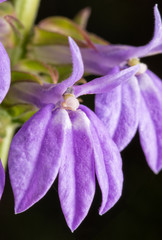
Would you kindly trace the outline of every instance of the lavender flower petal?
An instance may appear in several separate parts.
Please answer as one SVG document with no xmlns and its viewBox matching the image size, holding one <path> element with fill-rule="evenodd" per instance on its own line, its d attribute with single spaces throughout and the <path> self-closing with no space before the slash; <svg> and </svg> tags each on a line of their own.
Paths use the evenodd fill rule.
<svg viewBox="0 0 162 240">
<path fill-rule="evenodd" d="M 141 112 L 140 116 L 139 127 L 140 139 L 142 147 L 146 157 L 147 162 L 151 169 L 156 173 L 158 173 L 162 168 L 162 113 L 162 104 L 161 93 L 159 90 L 158 86 L 154 83 L 152 78 L 150 78 L 149 74 L 145 73 L 146 74 L 143 74 L 138 77 L 141 91 Z"/>
<path fill-rule="evenodd" d="M 156 86 L 157 90 L 157 92 L 158 90 L 160 95 L 162 92 L 162 82 L 160 78 L 154 73 L 148 69 L 147 70 L 146 72 L 147 74 L 151 79 L 154 85 Z"/>
<path fill-rule="evenodd" d="M 95 100 L 96 106 L 95 110 L 97 115 L 104 123 L 110 135 L 112 136 L 114 141 L 117 145 L 121 152 L 129 143 L 135 134 L 137 130 L 139 119 L 140 92 L 137 80 L 134 76 L 132 79 L 115 89 L 109 93 L 102 95 L 97 95 Z"/>
<path fill-rule="evenodd" d="M 13 139 L 10 150 L 9 157 L 9 170 L 12 187 L 14 193 L 15 201 L 15 212 L 19 213 L 27 209 L 43 197 L 49 189 L 53 183 L 57 175 L 61 160 L 64 149 L 64 140 L 65 138 L 67 125 L 66 124 L 67 115 L 66 111 L 62 110 L 56 110 L 52 112 L 53 106 L 54 105 L 50 104 L 40 110 L 31 118 L 27 121 Z"/>
<path fill-rule="evenodd" d="M 74 93 L 76 97 L 78 97 L 85 94 L 93 94 L 106 93 L 126 81 L 130 80 L 133 75 L 138 71 L 139 67 L 137 64 L 136 66 L 130 67 L 118 72 L 119 73 L 109 74 L 108 75 L 98 78 L 97 78 L 85 84 L 81 85 L 74 86 Z"/>
<path fill-rule="evenodd" d="M 94 162 L 93 149 L 91 138 L 90 125 L 90 121 L 82 111 L 78 110 L 69 112 L 70 119 L 72 124 L 72 133 L 68 132 L 66 142 L 67 147 L 63 157 L 59 173 L 59 195 L 63 212 L 68 225 L 73 232 L 79 225 L 86 216 L 88 212 L 92 202 L 94 196 L 95 190 Z"/>
<path fill-rule="evenodd" d="M 70 87 L 82 77 L 84 73 L 84 68 L 82 59 L 79 48 L 78 47 L 74 41 L 69 37 L 69 41 L 72 57 L 73 67 L 73 71 L 71 76 L 67 79 L 60 83 L 55 85 L 53 84 L 45 84 L 42 86 L 36 83 L 22 82 L 15 84 L 12 89 L 14 95 L 16 95 L 18 99 L 24 102 L 35 104 L 38 108 L 42 107 L 49 103 L 51 103 L 55 104 L 61 99 L 63 94 L 67 89 L 69 87 Z"/>
<path fill-rule="evenodd" d="M 1 42 L 0 43 L 0 103 L 2 102 L 7 93 L 8 92 L 11 80 L 11 74 L 10 65 L 10 61 L 7 53 Z"/>
<path fill-rule="evenodd" d="M 102 123 L 92 111 L 86 107 L 82 105 L 81 104 L 80 109 L 85 112 L 92 124 L 92 133 L 94 146 L 95 162 L 95 169 L 97 177 L 102 193 L 102 204 L 100 208 L 99 212 L 101 215 L 108 211 L 111 207 L 113 207 L 120 197 L 122 192 L 123 181 L 122 166 L 122 161 L 117 147 L 111 139 L 107 133 L 106 129 Z"/>
<path fill-rule="evenodd" d="M 104 124 L 106 126 L 107 130 L 112 138 L 118 125 L 119 117 L 120 119 L 122 100 L 122 88 L 123 87 L 119 86 L 116 88 L 107 93 L 101 94 L 96 94 L 95 99 L 95 113 Z M 123 84 L 124 86 L 127 84 Z"/>
<path fill-rule="evenodd" d="M 3 192 L 5 184 L 5 173 L 1 160 L 0 161 L 0 199 L 1 199 Z"/>
<path fill-rule="evenodd" d="M 130 59 L 136 57 L 140 57 L 138 58 L 144 57 L 148 55 L 154 55 L 152 54 L 162 53 L 162 24 L 160 14 L 157 6 L 156 4 L 154 8 L 155 22 L 154 35 L 151 41 L 147 44 L 146 45 L 137 47 L 125 45 L 112 45 L 114 44 L 106 45 L 96 45 L 96 51 L 92 49 L 86 49 L 82 48 L 81 51 L 84 62 L 85 68 L 85 70 L 95 74 L 107 74 L 110 68 L 111 68 L 118 65 L 122 66 Z"/>
<path fill-rule="evenodd" d="M 69 78 L 58 84 L 52 89 L 51 89 L 49 94 L 54 95 L 61 95 L 65 92 L 67 88 L 73 86 L 73 84 L 79 80 L 80 80 L 84 73 L 84 68 L 81 54 L 79 48 L 72 38 L 70 36 L 69 38 L 70 50 L 71 50 L 73 66 L 73 70 L 72 74 Z"/>
</svg>

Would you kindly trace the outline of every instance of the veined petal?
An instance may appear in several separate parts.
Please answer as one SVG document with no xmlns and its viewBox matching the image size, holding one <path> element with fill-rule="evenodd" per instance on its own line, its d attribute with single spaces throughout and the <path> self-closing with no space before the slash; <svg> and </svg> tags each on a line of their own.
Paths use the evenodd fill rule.
<svg viewBox="0 0 162 240">
<path fill-rule="evenodd" d="M 107 93 L 101 94 L 96 94 L 95 99 L 95 112 L 99 119 L 103 122 L 107 129 L 107 130 L 111 137 L 113 137 L 115 131 L 118 125 L 119 117 L 120 119 L 122 100 L 122 87 L 121 85 L 113 89 Z M 124 86 L 127 84 L 123 84 Z"/>
<path fill-rule="evenodd" d="M 157 47 L 153 48 L 147 56 L 157 55 L 158 54 L 162 53 L 162 44 L 159 44 Z"/>
<path fill-rule="evenodd" d="M 11 75 L 10 64 L 10 60 L 6 51 L 1 42 L 0 43 L 0 103 L 2 102 L 7 93 L 8 92 L 11 80 Z"/>
<path fill-rule="evenodd" d="M 69 115 L 72 125 L 72 132 L 67 133 L 66 144 L 67 148 L 64 152 L 64 157 L 63 157 L 59 173 L 59 195 L 63 212 L 67 223 L 70 229 L 73 231 L 76 229 L 86 216 L 92 203 L 95 191 L 95 185 L 94 162 L 93 148 L 91 140 L 90 122 L 86 115 L 80 110 L 75 111 L 70 111 Z"/>
<path fill-rule="evenodd" d="M 106 93 L 118 86 L 126 81 L 130 80 L 133 75 L 138 71 L 139 67 L 137 64 L 136 66 L 130 67 L 118 72 L 113 74 L 109 74 L 105 76 L 98 78 L 95 79 L 89 82 L 82 85 L 78 85 L 73 87 L 75 96 L 78 97 L 85 94 L 93 94 Z"/>
<path fill-rule="evenodd" d="M 111 207 L 113 207 L 120 197 L 122 192 L 123 181 L 122 166 L 122 162 L 120 154 L 118 149 L 114 142 L 112 141 L 107 132 L 103 124 L 102 123 L 92 111 L 86 107 L 82 105 L 80 107 L 82 111 L 84 111 L 91 122 L 92 128 L 91 128 L 94 147 L 95 161 L 95 169 L 97 177 L 102 193 L 102 204 L 100 208 L 99 212 L 101 215 L 108 211 Z"/>
<path fill-rule="evenodd" d="M 159 89 L 159 94 L 161 94 L 162 92 L 162 80 L 154 73 L 148 69 L 147 70 L 146 72 L 149 77 L 150 77 L 157 89 L 157 92 Z"/>
<path fill-rule="evenodd" d="M 0 199 L 1 199 L 3 192 L 5 184 L 5 173 L 1 160 L 0 161 Z"/>
<path fill-rule="evenodd" d="M 140 92 L 138 83 L 136 78 L 134 77 L 129 81 L 121 86 L 121 99 L 120 103 L 121 105 L 120 113 L 116 127 L 116 128 L 113 134 L 113 139 L 114 141 L 117 145 L 120 151 L 122 151 L 130 142 L 136 133 L 139 121 L 139 117 L 140 97 Z M 113 105 L 108 104 L 108 107 L 113 108 Z M 110 127 L 108 121 L 107 124 L 108 130 Z M 109 117 L 114 117 L 113 114 Z M 113 111 L 116 111 L 115 107 Z"/>
<path fill-rule="evenodd" d="M 67 114 L 65 110 L 58 110 L 52 111 L 54 105 L 50 104 L 38 111 L 33 117 L 28 120 L 14 137 L 12 141 L 10 150 L 9 155 L 9 170 L 12 188 L 14 193 L 15 201 L 15 212 L 19 213 L 26 210 L 43 197 L 49 189 L 53 183 L 57 175 L 61 160 L 62 154 L 64 150 L 64 146 L 66 131 L 70 126 L 66 124 L 67 122 Z"/>
<path fill-rule="evenodd" d="M 140 139 L 143 150 L 148 164 L 152 170 L 156 173 L 158 173 L 162 168 L 162 103 L 161 92 L 158 86 L 159 86 L 160 82 L 159 81 L 157 86 L 155 83 L 155 78 L 150 77 L 150 74 L 145 73 L 138 76 L 142 97 L 141 98 L 141 108 L 139 126 Z"/>
</svg>

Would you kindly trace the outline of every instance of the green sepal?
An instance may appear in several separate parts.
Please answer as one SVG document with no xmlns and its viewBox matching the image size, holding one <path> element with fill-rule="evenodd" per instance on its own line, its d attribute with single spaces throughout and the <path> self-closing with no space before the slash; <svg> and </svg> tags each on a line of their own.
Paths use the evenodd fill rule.
<svg viewBox="0 0 162 240">
<path fill-rule="evenodd" d="M 17 123 L 22 124 L 26 122 L 37 110 L 38 109 L 34 106 L 30 104 L 21 104 L 13 106 L 7 108 L 7 111 L 10 116 L 11 116 L 13 121 Z"/>
<path fill-rule="evenodd" d="M 43 82 L 52 83 L 57 83 L 58 79 L 58 72 L 55 67 L 51 66 L 53 65 L 46 64 L 40 61 L 29 59 L 24 59 L 19 62 L 19 63 L 14 66 L 14 70 L 19 71 L 28 72 L 32 75 L 34 74 L 39 81 L 38 83 L 43 84 Z"/>
<path fill-rule="evenodd" d="M 7 131 L 5 131 L 7 124 L 8 126 L 11 122 L 11 118 L 9 114 L 1 107 L 0 108 L 0 139 L 4 138 L 5 136 L 5 132 Z"/>
<path fill-rule="evenodd" d="M 73 21 L 67 18 L 63 17 L 50 17 L 41 21 L 35 29 L 35 42 L 33 41 L 34 44 L 41 45 L 47 43 L 45 44 L 50 44 L 55 45 L 53 44 L 58 44 L 58 41 L 60 41 L 59 45 L 68 43 L 63 39 L 63 36 L 71 36 L 77 43 L 80 47 L 89 47 L 94 48 L 93 42 L 94 43 L 106 44 L 109 43 L 105 40 L 99 37 L 94 34 L 85 31 L 83 27 L 75 22 L 76 20 Z M 36 31 L 41 31 L 37 29 L 41 29 L 45 31 L 50 33 L 51 32 L 59 34 L 55 36 L 58 39 L 53 42 L 49 39 L 52 38 L 52 34 L 47 37 L 48 41 L 46 42 L 41 42 L 41 38 L 44 38 L 43 33 L 44 32 L 38 32 Z M 85 8 L 81 14 L 85 15 L 84 11 L 88 11 Z M 87 15 L 87 19 L 88 21 L 88 17 Z M 60 38 L 59 36 L 60 33 Z"/>
<path fill-rule="evenodd" d="M 15 11 L 13 5 L 8 1 L 1 3 L 0 6 L 0 16 L 2 17 L 6 15 L 15 15 Z"/>
<path fill-rule="evenodd" d="M 18 71 L 13 71 L 12 70 L 11 75 L 12 84 L 18 82 L 26 81 L 39 83 L 40 84 L 42 85 L 43 83 L 42 81 L 38 76 L 31 73 Z"/>
<path fill-rule="evenodd" d="M 4 169 L 6 169 L 8 157 L 8 153 L 11 141 L 14 134 L 15 130 L 18 126 L 18 124 L 12 122 L 11 116 L 8 114 L 6 110 L 1 107 L 0 108 L 0 158 L 2 162 Z"/>
<path fill-rule="evenodd" d="M 42 29 L 44 29 L 52 32 L 56 32 L 62 34 L 66 36 L 70 36 L 75 39 L 81 40 L 83 41 L 85 39 L 84 34 L 86 34 L 80 27 L 80 26 L 74 23 L 74 22 L 67 18 L 63 17 L 49 17 L 40 22 L 38 26 Z"/>
<path fill-rule="evenodd" d="M 91 9 L 88 7 L 85 8 L 80 11 L 79 11 L 74 18 L 75 23 L 79 25 L 82 29 L 86 29 L 89 18 L 91 14 Z"/>
<path fill-rule="evenodd" d="M 15 47 L 19 45 L 22 38 L 23 30 L 23 26 L 21 22 L 16 18 L 16 15 L 13 7 L 11 3 L 7 2 L 3 2 L 5 3 L 0 4 L 0 19 L 1 29 L 0 36 L 0 40 L 3 44 L 11 57 L 11 54 L 13 50 L 14 50 L 15 53 Z"/>
<path fill-rule="evenodd" d="M 67 36 L 56 32 L 52 32 L 45 29 L 41 29 L 40 27 L 35 27 L 34 30 L 34 34 L 32 38 L 31 43 L 35 45 L 68 45 L 68 41 Z"/>
</svg>

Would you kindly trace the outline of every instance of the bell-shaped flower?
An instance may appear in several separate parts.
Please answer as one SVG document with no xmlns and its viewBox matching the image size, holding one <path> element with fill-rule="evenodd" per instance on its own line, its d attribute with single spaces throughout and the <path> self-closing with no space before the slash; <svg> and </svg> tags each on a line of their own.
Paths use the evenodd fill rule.
<svg viewBox="0 0 162 240">
<path fill-rule="evenodd" d="M 18 97 L 27 102 L 33 103 L 40 109 L 26 122 L 13 138 L 9 154 L 9 170 L 10 178 L 15 200 L 15 212 L 19 213 L 26 210 L 41 199 L 47 192 L 52 185 L 58 174 L 58 191 L 62 209 L 67 223 L 73 232 L 80 224 L 86 216 L 92 203 L 95 192 L 95 174 L 102 193 L 102 203 L 99 212 L 101 215 L 108 211 L 118 200 L 121 195 L 123 182 L 122 163 L 118 148 L 109 136 L 103 124 L 91 110 L 84 105 L 80 105 L 77 97 L 83 94 L 107 92 L 122 82 L 131 78 L 138 70 L 138 66 L 132 67 L 114 74 L 105 76 L 94 80 L 82 86 L 73 86 L 82 76 L 84 72 L 83 63 L 79 49 L 73 40 L 69 38 L 73 64 L 73 73 L 68 79 L 58 84 L 46 84 L 42 86 L 35 83 L 18 83 L 14 90 Z"/>
<path fill-rule="evenodd" d="M 84 63 L 87 69 L 91 69 L 93 73 L 105 74 L 116 65 L 120 67 L 121 69 L 138 64 L 140 65 L 140 69 L 134 78 L 105 94 L 100 94 L 96 96 L 95 103 L 95 110 L 98 117 L 103 121 L 107 128 L 109 133 L 117 145 L 120 151 L 124 149 L 130 142 L 134 136 L 139 127 L 140 142 L 148 164 L 153 171 L 157 174 L 162 168 L 162 98 L 161 94 L 162 90 L 162 84 L 160 79 L 148 69 L 144 63 L 141 63 L 139 58 L 161 53 L 162 53 L 162 24 L 160 15 L 156 4 L 154 9 L 155 19 L 155 28 L 153 38 L 147 45 L 139 47 L 120 45 L 96 46 L 99 51 L 89 50 L 84 50 L 82 51 Z"/>
</svg>

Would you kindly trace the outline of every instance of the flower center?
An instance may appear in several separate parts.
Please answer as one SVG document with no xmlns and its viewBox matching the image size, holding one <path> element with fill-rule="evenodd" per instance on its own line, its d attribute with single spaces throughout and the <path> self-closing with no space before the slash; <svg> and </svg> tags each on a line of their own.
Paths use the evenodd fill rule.
<svg viewBox="0 0 162 240">
<path fill-rule="evenodd" d="M 133 58 L 129 60 L 128 63 L 129 66 L 134 66 L 138 64 L 139 64 L 139 71 L 135 74 L 138 75 L 145 73 L 147 69 L 147 65 L 143 63 L 141 63 L 139 58 Z"/>
<path fill-rule="evenodd" d="M 75 111 L 77 110 L 79 106 L 79 102 L 77 98 L 76 98 L 74 94 L 69 93 L 65 93 L 63 96 L 64 100 L 61 105 L 62 105 L 62 108 L 69 110 Z"/>
</svg>

